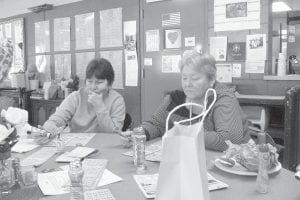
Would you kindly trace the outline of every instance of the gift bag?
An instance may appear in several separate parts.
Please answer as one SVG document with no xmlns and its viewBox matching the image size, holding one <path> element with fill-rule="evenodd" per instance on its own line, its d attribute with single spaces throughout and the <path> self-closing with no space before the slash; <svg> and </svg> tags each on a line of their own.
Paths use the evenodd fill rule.
<svg viewBox="0 0 300 200">
<path fill-rule="evenodd" d="M 206 116 L 216 100 L 216 93 L 214 89 L 209 89 L 206 91 L 205 98 L 204 107 L 198 104 L 192 103 L 185 103 L 174 108 L 169 114 L 166 121 L 166 131 L 163 137 L 162 147 L 162 159 L 160 165 L 156 196 L 155 200 L 209 200 L 208 181 L 207 177 L 206 164 L 203 123 Z M 169 120 L 170 116 L 178 109 L 184 106 L 188 106 L 190 105 L 197 106 L 203 109 L 202 113 L 192 118 L 184 120 L 178 122 L 174 122 L 174 127 L 168 131 Z M 212 103 L 207 108 L 207 98 L 209 93 L 213 93 L 214 98 Z M 199 122 L 191 124 L 192 121 L 199 119 Z M 187 122 L 191 123 L 188 125 L 181 125 Z"/>
</svg>

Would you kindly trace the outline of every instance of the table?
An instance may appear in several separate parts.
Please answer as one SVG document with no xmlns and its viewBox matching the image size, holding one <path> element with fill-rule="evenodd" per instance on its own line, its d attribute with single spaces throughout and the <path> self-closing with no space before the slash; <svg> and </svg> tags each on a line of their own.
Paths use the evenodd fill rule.
<svg viewBox="0 0 300 200">
<path fill-rule="evenodd" d="M 216 178 L 230 185 L 229 188 L 221 190 L 210 192 L 211 200 L 254 200 L 280 200 L 284 199 L 293 200 L 300 200 L 300 181 L 295 180 L 293 172 L 283 169 L 277 174 L 270 176 L 270 186 L 268 194 L 259 194 L 255 192 L 256 177 L 248 177 L 229 174 L 218 169 L 212 164 L 212 160 L 222 153 L 207 150 L 206 155 L 208 173 L 209 172 Z M 93 158 L 109 159 L 107 167 L 110 170 L 114 173 L 123 178 L 123 181 L 102 187 L 104 188 L 109 188 L 117 200 L 141 200 L 145 199 L 142 193 L 138 188 L 132 176 L 135 172 L 132 162 L 132 158 L 120 154 L 128 150 L 121 147 L 119 136 L 114 134 L 97 134 L 90 142 L 87 146 L 97 148 L 99 149 L 100 153 L 94 156 Z M 42 198 L 43 196 L 39 188 L 35 188 L 18 190 L 3 199 L 6 200 L 36 200 L 40 199 L 45 200 L 64 200 L 69 199 L 69 195 L 62 195 Z M 42 169 L 57 167 L 64 164 L 58 164 L 54 162 L 56 156 L 54 156 L 43 165 L 36 170 L 41 171 Z M 146 171 L 150 174 L 158 171 L 159 164 L 154 162 L 147 162 L 148 170 Z M 19 157 L 23 157 L 33 153 L 30 152 Z"/>
</svg>

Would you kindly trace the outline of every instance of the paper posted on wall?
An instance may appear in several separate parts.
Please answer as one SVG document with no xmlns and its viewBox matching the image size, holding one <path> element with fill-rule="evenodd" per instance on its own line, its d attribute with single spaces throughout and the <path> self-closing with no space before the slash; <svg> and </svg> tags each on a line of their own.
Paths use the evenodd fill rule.
<svg viewBox="0 0 300 200">
<path fill-rule="evenodd" d="M 155 198 L 156 189 L 157 185 L 158 178 L 158 174 L 149 174 L 147 175 L 134 175 L 134 178 L 139 188 L 142 192 L 146 198 Z M 212 174 L 207 173 L 208 185 L 209 191 L 212 191 L 227 188 L 228 186 L 229 185 L 217 179 L 211 175 Z"/>
<path fill-rule="evenodd" d="M 217 71 L 216 74 L 217 78 L 216 76 L 217 81 L 225 83 L 231 83 L 232 81 L 232 68 L 231 64 L 216 64 Z"/>
<path fill-rule="evenodd" d="M 227 37 L 225 36 L 223 37 L 210 37 L 210 53 L 216 60 L 217 61 L 226 61 L 227 51 Z"/>
</svg>

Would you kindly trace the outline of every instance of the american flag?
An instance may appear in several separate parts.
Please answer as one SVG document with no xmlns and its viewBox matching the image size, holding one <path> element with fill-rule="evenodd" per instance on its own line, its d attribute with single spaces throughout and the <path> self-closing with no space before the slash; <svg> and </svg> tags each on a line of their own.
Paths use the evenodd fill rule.
<svg viewBox="0 0 300 200">
<path fill-rule="evenodd" d="M 171 26 L 180 25 L 181 21 L 181 19 L 180 12 L 174 12 L 176 13 L 171 13 L 163 14 L 162 17 L 162 26 Z"/>
</svg>

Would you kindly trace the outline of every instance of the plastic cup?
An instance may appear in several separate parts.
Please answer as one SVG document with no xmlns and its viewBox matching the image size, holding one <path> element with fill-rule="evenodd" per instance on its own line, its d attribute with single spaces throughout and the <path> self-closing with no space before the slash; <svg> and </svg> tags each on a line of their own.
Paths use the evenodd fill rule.
<svg viewBox="0 0 300 200">
<path fill-rule="evenodd" d="M 37 173 L 34 166 L 30 165 L 26 165 L 28 166 L 20 166 L 20 170 L 22 179 L 22 184 L 26 187 L 33 187 L 37 185 Z"/>
</svg>

